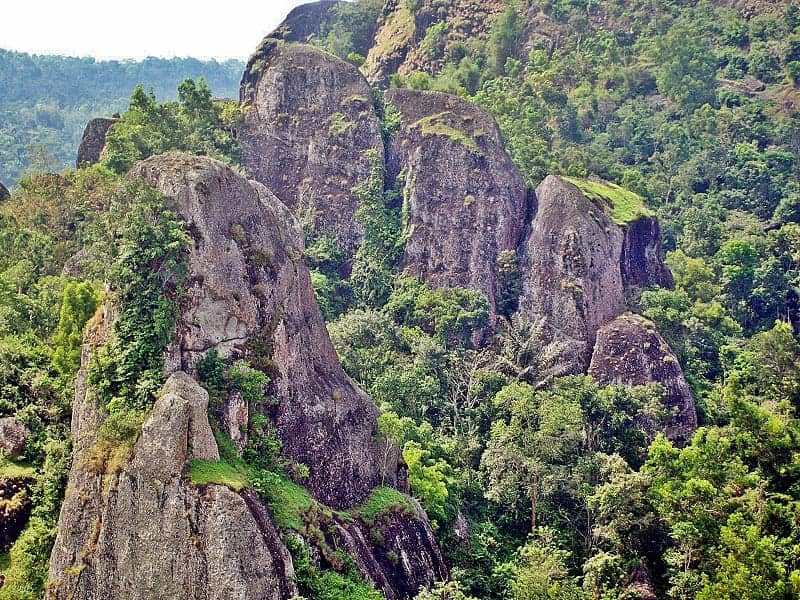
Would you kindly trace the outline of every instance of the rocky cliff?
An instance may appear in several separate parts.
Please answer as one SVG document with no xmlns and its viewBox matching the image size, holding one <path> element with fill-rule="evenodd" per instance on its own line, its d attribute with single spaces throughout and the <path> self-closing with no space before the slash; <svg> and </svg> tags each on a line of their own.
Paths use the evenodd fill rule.
<svg viewBox="0 0 800 600">
<path fill-rule="evenodd" d="M 598 329 L 624 312 L 630 297 L 635 297 L 639 289 L 656 285 L 672 287 L 672 276 L 662 262 L 660 232 L 657 221 L 648 213 L 640 198 L 610 184 L 549 176 L 536 188 L 536 210 L 520 248 L 522 283 L 519 312 L 526 320 L 538 324 L 552 359 L 573 373 L 584 372 L 588 366 Z"/>
<path fill-rule="evenodd" d="M 374 84 L 386 85 L 391 74 L 396 73 L 407 75 L 417 71 L 436 73 L 441 68 L 448 50 L 457 43 L 487 38 L 495 18 L 505 7 L 503 0 L 456 0 L 445 3 L 434 0 L 422 0 L 412 14 L 405 0 L 387 0 L 379 21 L 374 43 L 362 68 L 368 79 Z"/>
<path fill-rule="evenodd" d="M 384 150 L 380 125 L 374 106 L 371 88 L 356 67 L 320 50 L 266 38 L 249 61 L 242 82 L 241 97 L 244 113 L 244 121 L 239 132 L 244 165 L 251 177 L 267 185 L 300 219 L 305 229 L 315 236 L 334 236 L 345 251 L 352 252 L 357 248 L 363 235 L 363 227 L 354 219 L 358 201 L 353 188 L 368 177 L 374 163 L 384 161 Z"/>
<path fill-rule="evenodd" d="M 312 2 L 298 6 L 291 10 L 284 20 L 269 36 L 270 38 L 283 40 L 287 42 L 308 43 L 320 37 L 323 31 L 334 19 L 334 8 L 342 2 L 338 0 L 323 0 L 316 2 Z"/>
<path fill-rule="evenodd" d="M 106 416 L 85 376 L 94 348 L 108 338 L 114 321 L 114 306 L 108 303 L 87 336 L 71 423 L 75 455 L 50 567 L 51 598 L 289 598 L 296 594 L 292 562 L 268 510 L 253 492 L 216 485 L 192 485 L 187 463 L 194 459 L 217 461 L 220 455 L 208 418 L 208 395 L 190 376 L 199 358 L 213 349 L 224 359 L 244 358 L 271 374 L 270 397 L 219 421 L 229 434 L 247 425 L 251 409 L 265 414 L 281 439 L 284 456 L 308 467 L 307 490 L 327 511 L 352 509 L 379 485 L 406 486 L 397 450 L 378 443 L 375 406 L 342 372 L 313 296 L 308 271 L 302 260 L 302 231 L 290 212 L 263 185 L 247 181 L 214 159 L 171 153 L 140 162 L 128 176 L 143 179 L 163 194 L 166 204 L 184 220 L 194 242 L 189 252 L 188 285 L 171 345 L 167 348 L 165 366 L 168 380 L 129 454 L 103 451 L 96 434 Z M 388 511 L 372 526 L 357 518 L 331 517 L 333 547 L 347 547 L 365 576 L 391 598 L 405 598 L 448 574 L 424 513 L 405 514 Z M 326 549 L 325 540 L 312 536 L 305 543 Z M 405 556 L 402 568 L 393 567 L 391 556 Z M 376 545 L 370 528 L 376 527 L 383 543 Z"/>
<path fill-rule="evenodd" d="M 78 149 L 76 161 L 76 167 L 79 168 L 83 166 L 95 164 L 103 160 L 102 156 L 106 141 L 106 136 L 109 130 L 117 121 L 117 119 L 107 118 L 94 118 L 89 121 L 86 126 Z"/>
<path fill-rule="evenodd" d="M 655 327 L 653 323 L 638 315 L 626 314 L 599 328 L 588 374 L 602 385 L 644 385 L 650 383 L 659 383 L 666 389 L 665 406 L 668 412 L 667 437 L 679 444 L 685 443 L 697 427 L 696 404 L 677 358 Z"/>
<path fill-rule="evenodd" d="M 488 299 L 492 315 L 496 313 L 496 299 L 502 292 L 498 274 L 498 261 L 502 253 L 514 253 L 523 228 L 527 210 L 526 185 L 507 154 L 498 127 L 491 116 L 468 102 L 447 94 L 396 89 L 386 93 L 386 101 L 399 109 L 403 124 L 390 145 L 388 160 L 389 181 L 401 180 L 404 200 L 405 245 L 400 267 L 436 287 L 464 287 L 483 292 Z"/>
</svg>

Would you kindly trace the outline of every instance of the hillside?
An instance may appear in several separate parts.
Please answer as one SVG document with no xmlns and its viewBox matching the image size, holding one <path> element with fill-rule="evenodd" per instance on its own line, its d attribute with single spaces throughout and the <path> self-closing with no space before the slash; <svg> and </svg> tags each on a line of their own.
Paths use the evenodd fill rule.
<svg viewBox="0 0 800 600">
<path fill-rule="evenodd" d="M 0 181 L 14 186 L 23 174 L 32 167 L 58 170 L 74 165 L 75 153 L 86 123 L 90 118 L 122 112 L 127 108 L 131 92 L 137 84 L 153 89 L 160 100 L 175 100 L 177 86 L 183 79 L 204 77 L 219 96 L 233 98 L 237 96 L 242 63 L 233 60 L 222 63 L 201 61 L 194 59 L 163 59 L 151 58 L 141 61 L 99 61 L 89 58 L 72 58 L 52 56 L 39 56 L 0 50 L 0 84 L 4 90 L 0 98 Z"/>
<path fill-rule="evenodd" d="M 701 1 L 590 0 L 327 0 L 297 7 L 240 67 L 240 90 L 228 100 L 204 80 L 181 79 L 171 102 L 137 84 L 118 117 L 94 120 L 81 141 L 79 168 L 33 172 L 0 201 L 0 600 L 180 599 L 367 600 L 791 600 L 800 597 L 800 101 L 800 6 L 792 0 Z"/>
</svg>

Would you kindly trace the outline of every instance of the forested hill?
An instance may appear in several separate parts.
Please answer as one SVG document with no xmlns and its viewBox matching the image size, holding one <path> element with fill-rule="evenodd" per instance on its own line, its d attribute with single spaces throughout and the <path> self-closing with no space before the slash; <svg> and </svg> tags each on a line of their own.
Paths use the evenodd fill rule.
<svg viewBox="0 0 800 600">
<path fill-rule="evenodd" d="M 76 150 L 86 122 L 92 117 L 114 114 L 127 108 L 131 93 L 137 83 L 152 88 L 160 100 L 175 99 L 178 82 L 186 78 L 204 77 L 218 96 L 238 97 L 238 86 L 243 64 L 235 59 L 223 62 L 197 60 L 192 58 L 148 58 L 142 61 L 98 61 L 92 58 L 82 58 L 36 55 L 0 50 L 0 146 L 0 181 L 13 186 L 31 164 L 44 158 L 53 164 L 47 166 L 58 170 L 74 163 Z"/>
</svg>

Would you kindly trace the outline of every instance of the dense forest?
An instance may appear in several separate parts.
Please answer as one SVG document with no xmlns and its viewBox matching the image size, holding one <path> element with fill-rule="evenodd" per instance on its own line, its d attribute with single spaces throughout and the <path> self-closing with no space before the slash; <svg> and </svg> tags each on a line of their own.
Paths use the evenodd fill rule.
<svg viewBox="0 0 800 600">
<path fill-rule="evenodd" d="M 389 63 L 373 89 L 383 138 L 390 141 L 400 127 L 399 112 L 384 99 L 385 88 L 442 91 L 459 97 L 492 114 L 531 195 L 547 175 L 617 184 L 617 201 L 658 217 L 675 289 L 653 286 L 632 299 L 633 308 L 656 327 L 676 355 L 697 404 L 698 430 L 683 444 L 665 438 L 662 386 L 602 386 L 585 374 L 565 373 L 542 349 L 542 332 L 516 314 L 520 268 L 511 254 L 500 264 L 504 292 L 491 300 L 471 288 L 433 286 L 401 271 L 400 260 L 407 237 L 402 190 L 386 185 L 381 164 L 355 190 L 364 242 L 353 253 L 300 215 L 315 297 L 344 370 L 378 406 L 381 439 L 400 448 L 413 494 L 428 514 L 452 576 L 416 600 L 691 600 L 788 600 L 800 597 L 800 21 L 800 5 L 789 1 L 505 0 L 485 27 L 464 25 L 463 2 L 360 0 L 338 6 L 307 41 L 367 71 Z M 0 530 L 0 599 L 41 598 L 71 457 L 70 408 L 86 323 L 111 289 L 125 308 L 116 327 L 117 336 L 89 369 L 110 415 L 102 433 L 107 462 L 132 445 L 163 378 L 161 372 L 183 279 L 164 274 L 185 270 L 187 232 L 148 187 L 123 177 L 136 162 L 173 149 L 213 157 L 242 170 L 241 108 L 213 96 L 235 97 L 242 65 L 173 61 L 111 64 L 0 53 L 0 174 L 12 181 L 32 166 L 0 210 L 0 417 L 16 417 L 32 434 L 21 458 L 0 458 L 0 476 L 30 480 L 31 517 L 20 537 L 8 548 Z M 300 529 L 297 513 L 313 504 L 300 485 L 276 491 L 275 480 L 303 481 L 302 466 L 280 459 L 281 445 L 263 420 L 241 457 L 227 445 L 221 464 L 196 464 L 198 481 L 246 486 L 248 479 L 290 531 Z M 61 167 L 72 158 L 86 117 L 122 109 L 115 93 L 128 90 L 127 108 L 108 136 L 104 163 L 51 175 L 32 163 L 26 145 L 45 146 Z M 301 594 L 311 600 L 379 599 L 346 560 L 337 570 L 320 567 L 290 535 Z M 262 396 L 271 371 L 249 362 L 229 365 L 210 353 L 196 368 L 212 399 L 230 389 Z M 380 62 L 380 52 L 391 53 L 377 24 L 391 19 L 392 31 L 412 30 L 406 59 Z M 331 135 L 355 127 L 342 117 L 329 125 Z M 274 255 L 253 250 L 262 267 L 271 267 Z M 489 335 L 492 304 L 498 320 Z M 436 133 L 457 136 L 440 124 Z"/>
<path fill-rule="evenodd" d="M 0 83 L 4 90 L 0 102 L 0 180 L 9 187 L 15 185 L 30 168 L 58 170 L 74 164 L 76 152 L 84 127 L 90 118 L 122 112 L 127 106 L 131 91 L 138 83 L 151 90 L 162 100 L 174 100 L 178 83 L 188 77 L 195 78 L 204 77 L 221 97 L 236 98 L 243 64 L 233 59 L 222 63 L 201 61 L 194 59 L 169 59 L 149 58 L 142 61 L 98 61 L 94 59 L 30 55 L 0 49 Z"/>
</svg>

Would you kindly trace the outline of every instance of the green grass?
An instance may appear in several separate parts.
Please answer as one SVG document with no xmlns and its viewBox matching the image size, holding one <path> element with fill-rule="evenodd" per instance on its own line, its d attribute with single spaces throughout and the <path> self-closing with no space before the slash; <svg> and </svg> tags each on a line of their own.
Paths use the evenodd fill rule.
<svg viewBox="0 0 800 600">
<path fill-rule="evenodd" d="M 354 510 L 354 514 L 360 517 L 368 523 L 372 523 L 380 516 L 393 512 L 399 512 L 415 516 L 417 514 L 409 499 L 399 491 L 392 488 L 384 487 L 374 488 L 367 500 L 360 506 Z"/>
<path fill-rule="evenodd" d="M 607 215 L 618 225 L 625 225 L 643 217 L 651 217 L 655 214 L 646 206 L 642 197 L 615 184 L 604 181 L 589 180 L 570 177 L 561 177 L 566 181 L 576 186 L 587 198 L 601 203 Z"/>
<path fill-rule="evenodd" d="M 341 113 L 334 113 L 329 120 L 329 133 L 331 136 L 342 135 L 344 134 L 356 125 L 354 122 L 347 120 L 345 116 Z"/>
<path fill-rule="evenodd" d="M 35 469 L 31 466 L 25 463 L 12 460 L 0 454 L 0 478 L 9 479 L 17 479 L 22 478 L 31 479 L 35 477 Z"/>
<path fill-rule="evenodd" d="M 270 472 L 262 472 L 255 483 L 257 490 L 266 501 L 272 512 L 276 525 L 285 529 L 293 529 L 300 532 L 304 531 L 304 523 L 303 516 L 316 503 L 305 488 L 291 481 L 287 476 Z"/>
<path fill-rule="evenodd" d="M 189 475 L 192 483 L 196 485 L 207 485 L 212 484 L 223 485 L 236 492 L 238 492 L 248 487 L 248 479 L 246 474 L 226 462 L 222 461 L 192 460 L 189 465 Z"/>
<path fill-rule="evenodd" d="M 434 135 L 447 137 L 453 141 L 462 145 L 471 151 L 476 154 L 480 154 L 480 149 L 474 137 L 469 135 L 462 130 L 456 129 L 443 122 L 443 117 L 450 111 L 429 116 L 419 120 L 410 127 L 413 128 L 420 128 L 423 135 Z"/>
</svg>

